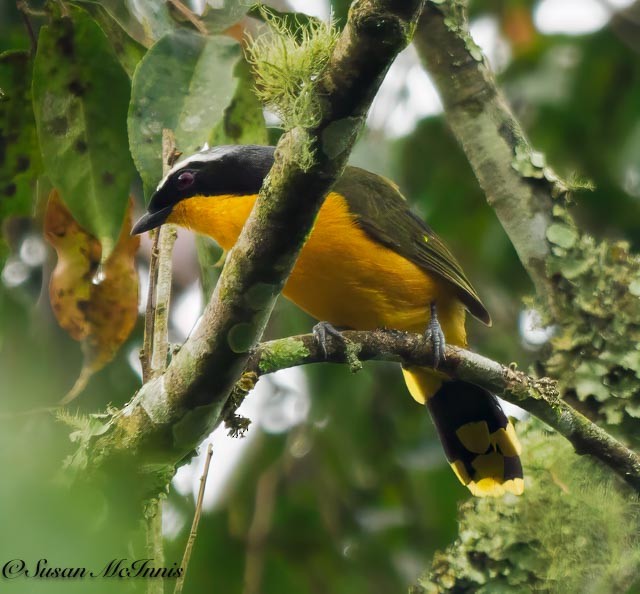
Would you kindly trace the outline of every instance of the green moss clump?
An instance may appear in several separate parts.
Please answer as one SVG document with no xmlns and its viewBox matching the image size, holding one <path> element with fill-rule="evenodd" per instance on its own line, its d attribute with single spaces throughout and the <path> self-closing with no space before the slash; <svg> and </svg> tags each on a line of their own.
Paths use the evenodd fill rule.
<svg viewBox="0 0 640 594">
<path fill-rule="evenodd" d="M 296 362 L 309 356 L 309 351 L 301 340 L 291 338 L 287 338 L 273 342 L 264 346 L 260 357 L 259 366 L 260 370 L 263 374 L 268 373 L 290 366 Z"/>
<path fill-rule="evenodd" d="M 55 412 L 57 420 L 67 425 L 72 431 L 69 436 L 70 441 L 77 444 L 77 450 L 65 459 L 65 467 L 76 473 L 84 471 L 88 467 L 90 459 L 90 445 L 95 438 L 102 435 L 107 432 L 111 425 L 114 411 L 110 409 L 105 413 L 98 413 L 89 415 L 85 415 L 78 413 L 72 413 L 64 409 Z"/>
<path fill-rule="evenodd" d="M 259 378 L 255 372 L 244 372 L 241 377 L 236 383 L 225 405 L 221 415 L 223 419 L 229 435 L 233 437 L 243 437 L 251 423 L 250 419 L 237 414 L 236 412 L 246 396 L 253 390 Z"/>
<path fill-rule="evenodd" d="M 447 550 L 436 554 L 430 571 L 418 583 L 429 594 L 448 592 L 491 594 L 500 593 L 545 592 L 562 594 L 580 592 L 603 594 L 625 592 L 637 580 L 640 569 L 640 508 L 637 496 L 610 472 L 587 457 L 578 457 L 565 439 L 544 429 L 540 422 L 532 420 L 518 427 L 523 443 L 523 459 L 526 477 L 526 488 L 523 497 L 472 498 L 460 507 L 459 537 Z"/>
<path fill-rule="evenodd" d="M 268 11 L 264 11 L 263 18 L 270 28 L 270 32 L 250 41 L 248 48 L 248 58 L 253 68 L 256 79 L 256 91 L 260 100 L 279 117 L 285 130 L 290 130 L 297 127 L 310 128 L 318 125 L 321 114 L 319 100 L 316 90 L 318 78 L 328 62 L 338 37 L 338 32 L 333 23 L 327 23 L 317 20 L 298 22 L 293 28 L 290 22 Z M 299 152 L 298 158 L 300 167 L 306 170 L 312 161 L 311 148 Z"/>
<path fill-rule="evenodd" d="M 360 343 L 349 341 L 345 341 L 345 357 L 350 370 L 352 373 L 356 373 L 361 370 L 363 367 L 362 363 L 359 359 L 359 354 L 362 349 L 362 345 Z"/>
</svg>

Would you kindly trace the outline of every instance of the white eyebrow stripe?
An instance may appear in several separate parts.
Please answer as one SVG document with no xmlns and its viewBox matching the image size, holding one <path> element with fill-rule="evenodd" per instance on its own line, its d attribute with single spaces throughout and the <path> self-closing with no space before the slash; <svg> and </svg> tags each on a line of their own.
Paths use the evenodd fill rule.
<svg viewBox="0 0 640 594">
<path fill-rule="evenodd" d="M 177 171 L 183 168 L 190 163 L 196 161 L 206 161 L 215 159 L 217 156 L 215 148 L 213 149 L 207 149 L 203 151 L 195 153 L 176 163 L 162 179 L 155 190 L 158 191 L 165 183 L 167 179 Z"/>
<path fill-rule="evenodd" d="M 223 145 L 210 148 L 205 144 L 202 149 L 175 164 L 163 178 L 157 186 L 156 191 L 161 189 L 169 177 L 181 169 L 193 162 L 200 162 L 215 161 L 226 155 L 238 154 L 243 148 L 241 145 Z"/>
</svg>

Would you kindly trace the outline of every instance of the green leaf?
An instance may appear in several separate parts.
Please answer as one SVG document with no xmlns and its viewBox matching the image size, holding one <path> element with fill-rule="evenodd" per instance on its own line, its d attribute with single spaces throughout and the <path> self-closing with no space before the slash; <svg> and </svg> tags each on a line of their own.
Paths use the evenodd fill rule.
<svg viewBox="0 0 640 594">
<path fill-rule="evenodd" d="M 123 25 L 122 21 L 104 5 L 101 2 L 84 0 L 84 4 L 86 9 L 93 17 L 110 40 L 113 48 L 122 66 L 131 79 L 133 75 L 136 67 L 146 52 L 146 48 L 140 43 L 129 33 L 130 28 Z"/>
<path fill-rule="evenodd" d="M 241 0 L 208 0 L 203 13 L 200 19 L 207 28 L 210 33 L 218 33 L 223 31 L 238 22 L 247 12 L 249 8 L 249 2 Z"/>
<path fill-rule="evenodd" d="M 101 20 L 98 16 L 98 12 L 104 12 L 131 38 L 146 48 L 150 47 L 157 38 L 149 37 L 141 21 L 142 20 L 137 13 L 136 6 L 129 1 L 115 0 L 76 0 L 76 2 L 82 4 L 94 17 L 100 24 Z"/>
<path fill-rule="evenodd" d="M 77 222 L 102 243 L 102 260 L 107 259 L 118 239 L 127 206 L 133 169 L 127 146 L 126 116 L 129 97 L 129 79 L 117 59 L 103 31 L 83 9 L 72 8 L 69 16 L 58 19 L 41 28 L 34 67 L 33 88 L 35 114 L 39 140 L 46 172 Z"/>
<path fill-rule="evenodd" d="M 224 263 L 225 253 L 213 240 L 206 236 L 197 234 L 195 238 L 196 251 L 200 269 L 200 276 L 202 293 L 205 303 L 210 299 Z"/>
<path fill-rule="evenodd" d="M 245 60 L 241 60 L 237 63 L 234 73 L 237 83 L 234 95 L 231 101 L 224 111 L 223 117 L 211 134 L 209 144 L 213 146 L 224 144 L 268 144 L 268 135 L 263 113 L 263 107 L 254 91 L 255 84 L 249 64 Z"/>
<path fill-rule="evenodd" d="M 187 155 L 200 149 L 209 139 L 213 130 L 223 117 L 224 110 L 232 99 L 236 86 L 233 70 L 241 54 L 240 45 L 231 39 L 220 37 L 206 37 L 187 31 L 181 31 L 166 35 L 151 48 L 141 62 L 134 75 L 132 97 L 128 120 L 130 149 L 139 172 L 144 181 L 146 197 L 162 177 L 161 148 L 161 138 L 163 127 L 174 130 L 178 149 Z"/>
<path fill-rule="evenodd" d="M 36 137 L 36 132 L 31 97 L 31 85 L 32 63 L 28 52 L 8 52 L 0 55 L 0 224 L 7 216 L 31 214 L 35 180 L 41 169 L 41 162 Z"/>
<path fill-rule="evenodd" d="M 127 2 L 132 14 L 141 24 L 147 38 L 154 41 L 158 40 L 166 34 L 174 29 L 176 25 L 170 14 L 168 2 L 148 1 L 143 2 Z"/>
</svg>

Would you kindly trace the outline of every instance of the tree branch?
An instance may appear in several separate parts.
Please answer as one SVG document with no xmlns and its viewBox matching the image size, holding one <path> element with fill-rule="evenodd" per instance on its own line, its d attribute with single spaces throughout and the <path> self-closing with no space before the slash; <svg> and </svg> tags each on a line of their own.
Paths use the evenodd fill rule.
<svg viewBox="0 0 640 594">
<path fill-rule="evenodd" d="M 202 474 L 200 478 L 200 483 L 192 525 L 181 563 L 182 572 L 176 581 L 174 590 L 174 594 L 181 594 L 183 589 L 185 579 L 197 533 L 201 516 L 206 484 L 209 473 L 210 464 L 213 452 L 212 444 L 209 443 Z"/>
<path fill-rule="evenodd" d="M 499 88 L 484 56 L 469 34 L 466 13 L 466 0 L 435 2 L 431 0 L 426 3 L 414 41 L 421 58 L 432 77 L 443 102 L 448 123 L 463 149 L 487 198 L 514 246 L 538 293 L 554 313 L 553 287 L 546 272 L 546 261 L 551 248 L 545 234 L 551 222 L 553 198 L 567 191 L 566 187 L 545 163 L 543 155 L 532 148 Z"/>
<path fill-rule="evenodd" d="M 155 231 L 151 253 L 149 275 L 149 285 L 145 315 L 143 346 L 140 356 L 144 383 L 163 373 L 166 368 L 168 352 L 168 317 L 172 280 L 172 253 L 177 233 L 173 226 L 167 225 Z M 162 527 L 162 499 L 153 497 L 148 503 L 145 515 L 148 556 L 160 564 L 164 562 L 164 553 Z M 164 129 L 162 139 L 162 153 L 163 173 L 167 173 L 175 161 L 176 153 L 175 136 L 171 130 Z M 148 594 L 162 594 L 164 590 L 163 580 L 149 580 L 147 587 Z"/>
<path fill-rule="evenodd" d="M 591 453 L 612 468 L 637 490 L 638 455 L 627 449 L 560 399 L 557 392 L 593 417 L 601 418 L 629 443 L 637 443 L 640 367 L 635 364 L 639 332 L 640 301 L 635 294 L 633 281 L 640 273 L 640 258 L 631 254 L 625 242 L 597 241 L 578 227 L 568 209 L 571 188 L 546 167 L 544 156 L 533 149 L 499 88 L 482 52 L 470 37 L 466 16 L 466 0 L 428 0 L 415 39 L 422 60 L 438 88 L 450 127 L 463 149 L 480 184 L 534 284 L 538 297 L 535 302 L 546 323 L 554 323 L 555 331 L 539 365 L 542 373 L 559 379 L 551 401 L 538 399 L 515 402 L 552 426 L 570 440 L 578 453 Z M 497 577 L 527 571 L 509 555 L 510 541 L 504 537 L 510 525 L 520 547 L 540 547 L 539 533 L 529 532 L 521 520 L 523 507 L 537 506 L 538 512 L 548 514 L 551 491 L 541 482 L 537 460 L 528 473 L 536 490 L 508 521 L 499 501 L 474 501 L 460 510 L 461 533 L 471 524 L 477 540 L 460 539 L 445 552 L 437 555 L 428 582 L 428 591 L 440 591 L 443 583 L 448 589 L 470 591 L 490 581 L 499 584 Z M 487 517 L 501 518 L 501 538 L 495 543 L 492 558 L 477 554 L 476 547 L 492 538 L 496 522 L 487 521 Z M 531 434 L 525 432 L 523 446 L 534 452 Z M 468 562 L 469 572 L 463 571 L 461 563 Z M 432 576 L 444 575 L 442 583 Z M 597 483 L 597 475 L 589 479 Z"/>
<path fill-rule="evenodd" d="M 429 1 L 425 7 L 415 39 L 420 55 L 438 87 L 450 126 L 466 154 L 485 193 L 534 283 L 538 296 L 537 304 L 546 324 L 555 324 L 556 330 L 545 355 L 542 373 L 558 378 L 561 394 L 590 416 L 608 422 L 631 443 L 638 443 L 636 410 L 640 402 L 640 383 L 634 356 L 640 334 L 637 329 L 640 303 L 631 288 L 640 271 L 640 258 L 630 252 L 628 243 L 594 239 L 578 227 L 568 207 L 568 187 L 545 164 L 543 155 L 532 148 L 497 85 L 485 57 L 469 35 L 466 19 L 466 0 Z M 583 380 L 591 372 L 588 386 Z"/>
<path fill-rule="evenodd" d="M 191 451 L 219 420 L 221 411 L 236 381 L 244 369 L 251 350 L 259 340 L 274 304 L 292 268 L 326 194 L 345 166 L 351 149 L 365 120 L 368 109 L 393 59 L 407 45 L 425 0 L 357 0 L 351 7 L 349 19 L 338 40 L 327 67 L 318 80 L 320 116 L 318 125 L 312 129 L 294 129 L 283 136 L 276 151 L 276 161 L 264 184 L 254 208 L 234 248 L 230 253 L 213 295 L 198 326 L 168 366 L 166 373 L 148 382 L 124 409 L 113 416 L 104 434 L 96 439 L 91 457 L 98 463 L 118 455 L 130 457 L 134 452 L 139 463 L 174 463 Z M 302 146 L 313 149 L 313 162 L 308 170 L 302 171 L 297 163 L 296 154 Z"/>
<path fill-rule="evenodd" d="M 630 450 L 561 399 L 555 381 L 549 378 L 535 379 L 521 372 L 464 349 L 447 345 L 446 358 L 437 369 L 450 377 L 476 384 L 504 399 L 523 408 L 555 429 L 571 442 L 578 454 L 589 454 L 608 466 L 636 490 L 640 492 L 640 456 Z M 313 334 L 302 335 L 261 343 L 249 360 L 245 373 L 254 373 L 255 377 L 290 367 L 322 362 L 353 364 L 354 357 L 361 361 L 372 360 L 396 361 L 404 364 L 429 367 L 433 365 L 433 348 L 421 335 L 389 330 L 378 330 L 371 332 L 347 331 L 342 334 L 347 341 L 347 348 L 334 339 L 329 339 L 326 359 Z"/>
</svg>

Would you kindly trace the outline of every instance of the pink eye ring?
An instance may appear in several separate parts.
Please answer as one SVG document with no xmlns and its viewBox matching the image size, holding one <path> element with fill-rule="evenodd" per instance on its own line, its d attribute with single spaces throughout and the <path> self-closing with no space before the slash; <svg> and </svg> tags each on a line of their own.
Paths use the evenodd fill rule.
<svg viewBox="0 0 640 594">
<path fill-rule="evenodd" d="M 176 185 L 179 190 L 184 190 L 191 186 L 195 182 L 195 177 L 193 173 L 189 171 L 183 171 L 177 178 Z"/>
</svg>

